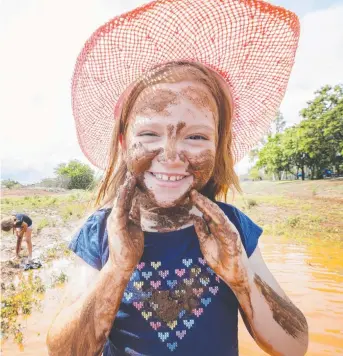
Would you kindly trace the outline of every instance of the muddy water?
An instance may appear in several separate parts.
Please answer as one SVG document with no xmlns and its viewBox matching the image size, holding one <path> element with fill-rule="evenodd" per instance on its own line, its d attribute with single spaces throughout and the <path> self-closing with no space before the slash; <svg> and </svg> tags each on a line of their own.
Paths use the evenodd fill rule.
<svg viewBox="0 0 343 356">
<path fill-rule="evenodd" d="M 271 238 L 264 236 L 259 244 L 266 262 L 280 284 L 292 300 L 304 313 L 308 321 L 310 333 L 310 343 L 307 355 L 315 356 L 336 355 L 343 355 L 343 267 L 342 248 L 341 244 L 331 242 L 313 241 L 309 244 L 302 243 L 292 244 L 286 240 Z M 244 325 L 240 320 L 240 355 L 267 355 L 258 348 L 244 327 Z"/>
<path fill-rule="evenodd" d="M 281 285 L 294 302 L 306 315 L 310 330 L 310 344 L 308 354 L 312 356 L 343 355 L 343 269 L 342 246 L 336 243 L 322 242 L 300 243 L 294 244 L 281 239 L 263 237 L 260 246 L 267 263 Z M 3 355 L 11 356 L 16 355 L 47 355 L 45 344 L 46 331 L 55 312 L 58 301 L 63 290 L 59 289 L 47 290 L 43 303 L 43 312 L 36 312 L 21 323 L 25 328 L 24 335 L 25 341 L 23 347 L 21 348 L 9 341 L 5 342 L 3 349 Z M 240 321 L 240 354 L 249 356 L 266 355 L 255 344 L 245 329 L 244 325 Z"/>
</svg>

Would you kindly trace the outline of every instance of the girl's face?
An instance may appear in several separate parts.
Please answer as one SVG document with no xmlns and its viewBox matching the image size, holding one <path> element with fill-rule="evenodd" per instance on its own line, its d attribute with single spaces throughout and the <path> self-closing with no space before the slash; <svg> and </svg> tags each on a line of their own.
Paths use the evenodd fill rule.
<svg viewBox="0 0 343 356">
<path fill-rule="evenodd" d="M 145 89 L 138 98 L 130 115 L 126 136 L 123 143 L 128 168 L 137 178 L 139 187 L 160 207 L 171 207 L 182 203 L 192 188 L 199 190 L 204 187 L 211 177 L 214 169 L 218 126 L 217 111 L 215 101 L 205 85 L 198 83 L 188 81 L 177 83 L 164 83 Z"/>
</svg>

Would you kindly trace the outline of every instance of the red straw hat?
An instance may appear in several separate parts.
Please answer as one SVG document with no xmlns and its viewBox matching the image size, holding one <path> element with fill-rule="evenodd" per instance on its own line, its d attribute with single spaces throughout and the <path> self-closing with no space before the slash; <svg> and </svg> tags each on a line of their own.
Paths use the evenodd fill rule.
<svg viewBox="0 0 343 356">
<path fill-rule="evenodd" d="M 230 87 L 233 103 L 233 134 L 234 140 L 232 149 L 237 162 L 256 144 L 266 131 L 274 118 L 284 95 L 294 61 L 299 37 L 299 21 L 295 14 L 284 9 L 259 0 L 159 0 L 145 5 L 130 12 L 114 18 L 96 30 L 86 43 L 77 60 L 72 83 L 72 102 L 79 143 L 84 153 L 91 162 L 100 168 L 105 168 L 114 124 L 114 110 L 121 94 L 146 71 L 163 63 L 180 60 L 199 62 L 219 73 Z"/>
</svg>

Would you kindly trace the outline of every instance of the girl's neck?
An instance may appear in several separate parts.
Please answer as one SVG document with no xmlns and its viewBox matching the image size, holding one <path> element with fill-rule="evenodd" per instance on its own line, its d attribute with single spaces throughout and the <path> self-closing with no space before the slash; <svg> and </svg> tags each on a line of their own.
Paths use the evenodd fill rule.
<svg viewBox="0 0 343 356">
<path fill-rule="evenodd" d="M 135 223 L 140 225 L 143 231 L 152 232 L 168 232 L 182 229 L 193 225 L 193 220 L 192 215 L 201 215 L 197 209 L 192 204 L 188 199 L 184 204 L 175 206 L 176 207 L 163 208 L 159 207 L 155 204 L 143 193 L 138 193 L 134 200 L 133 207 L 131 213 L 131 218 Z"/>
</svg>

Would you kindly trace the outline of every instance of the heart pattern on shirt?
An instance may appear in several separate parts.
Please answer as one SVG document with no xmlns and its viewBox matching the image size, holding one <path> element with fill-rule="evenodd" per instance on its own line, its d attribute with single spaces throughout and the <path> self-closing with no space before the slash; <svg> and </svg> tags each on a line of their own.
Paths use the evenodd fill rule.
<svg viewBox="0 0 343 356">
<path fill-rule="evenodd" d="M 135 309 L 156 333 L 157 337 L 167 348 L 171 352 L 175 351 L 179 345 L 189 334 L 196 325 L 197 321 L 206 313 L 206 309 L 210 304 L 219 291 L 219 285 L 220 279 L 206 263 L 203 258 L 199 257 L 198 259 L 187 258 L 183 258 L 178 268 L 171 270 L 165 269 L 161 261 L 144 262 L 140 262 L 131 277 L 125 292 L 124 293 L 122 302 L 126 304 L 131 304 Z"/>
</svg>

